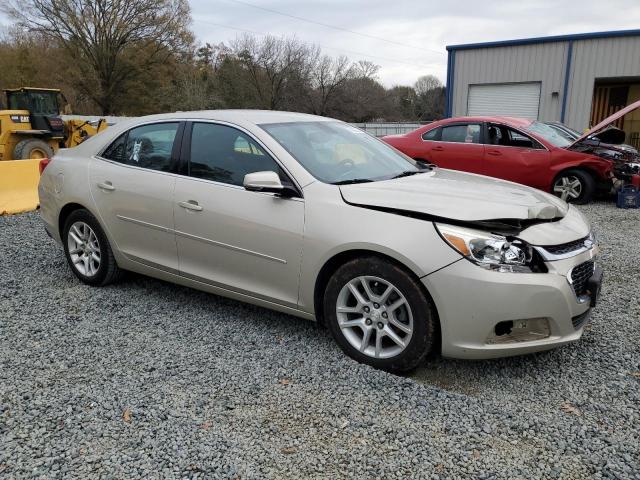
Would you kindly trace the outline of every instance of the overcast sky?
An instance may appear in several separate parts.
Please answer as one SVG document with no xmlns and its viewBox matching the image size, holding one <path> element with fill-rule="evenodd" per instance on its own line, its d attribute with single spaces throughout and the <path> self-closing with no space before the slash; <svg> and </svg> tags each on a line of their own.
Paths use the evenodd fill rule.
<svg viewBox="0 0 640 480">
<path fill-rule="evenodd" d="M 370 60 L 381 66 L 379 78 L 387 86 L 399 84 L 412 84 L 421 75 L 434 74 L 444 81 L 446 74 L 446 45 L 573 33 L 640 28 L 640 0 L 486 0 L 482 1 L 454 0 L 350 0 L 191 0 L 193 28 L 199 42 L 219 43 L 231 40 L 243 30 L 264 34 L 283 36 L 295 35 L 298 39 L 320 45 L 327 54 L 335 55 L 345 54 L 353 60 Z M 298 17 L 339 28 L 331 28 L 289 16 Z M 274 13 L 263 9 L 274 10 L 283 14 Z M 360 34 L 351 33 L 340 29 L 351 30 Z"/>
</svg>

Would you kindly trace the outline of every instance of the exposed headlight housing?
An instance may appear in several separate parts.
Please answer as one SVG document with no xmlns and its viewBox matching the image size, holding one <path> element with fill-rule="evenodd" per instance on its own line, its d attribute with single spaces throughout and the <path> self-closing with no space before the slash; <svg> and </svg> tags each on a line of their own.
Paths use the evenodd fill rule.
<svg viewBox="0 0 640 480">
<path fill-rule="evenodd" d="M 532 247 L 522 240 L 511 238 L 482 231 L 449 225 L 436 223 L 436 228 L 447 243 L 462 255 L 474 263 L 486 269 L 502 272 L 512 272 L 532 273 L 534 251 Z"/>
</svg>

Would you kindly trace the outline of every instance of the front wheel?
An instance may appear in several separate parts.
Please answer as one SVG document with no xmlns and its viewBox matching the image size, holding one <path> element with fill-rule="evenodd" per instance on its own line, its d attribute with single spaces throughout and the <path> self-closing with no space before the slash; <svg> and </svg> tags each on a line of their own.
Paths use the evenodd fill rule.
<svg viewBox="0 0 640 480">
<path fill-rule="evenodd" d="M 552 193 L 568 203 L 583 204 L 589 203 L 593 197 L 596 187 L 594 178 L 587 172 L 580 170 L 568 170 L 559 174 L 555 180 L 552 189 Z"/>
<path fill-rule="evenodd" d="M 436 323 L 433 304 L 411 275 L 397 265 L 378 257 L 367 257 L 352 260 L 340 267 L 328 282 L 324 298 L 324 311 L 326 322 L 336 341 L 346 354 L 358 361 L 387 371 L 400 372 L 411 370 L 418 366 L 433 348 Z"/>
</svg>

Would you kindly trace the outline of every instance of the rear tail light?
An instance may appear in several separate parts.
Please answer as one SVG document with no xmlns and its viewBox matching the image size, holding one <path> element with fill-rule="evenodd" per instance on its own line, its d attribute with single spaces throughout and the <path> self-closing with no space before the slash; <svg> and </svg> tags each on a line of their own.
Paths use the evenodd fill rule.
<svg viewBox="0 0 640 480">
<path fill-rule="evenodd" d="M 51 160 L 47 158 L 43 158 L 45 159 L 40 160 L 39 165 L 39 170 L 41 176 L 42 174 L 48 165 L 50 164 Z"/>
</svg>

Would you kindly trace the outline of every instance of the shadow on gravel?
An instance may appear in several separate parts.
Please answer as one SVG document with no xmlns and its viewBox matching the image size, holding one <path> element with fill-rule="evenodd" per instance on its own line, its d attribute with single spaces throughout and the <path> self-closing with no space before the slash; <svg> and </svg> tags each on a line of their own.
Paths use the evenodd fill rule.
<svg viewBox="0 0 640 480">
<path fill-rule="evenodd" d="M 561 375 L 560 370 L 572 362 L 572 346 L 565 346 L 554 350 L 513 357 L 485 360 L 457 360 L 435 356 L 428 359 L 426 363 L 404 376 L 419 383 L 430 385 L 454 393 L 476 397 L 485 397 L 490 389 L 492 396 L 502 393 L 517 394 L 518 384 L 523 381 L 528 381 L 532 384 Z"/>
</svg>

